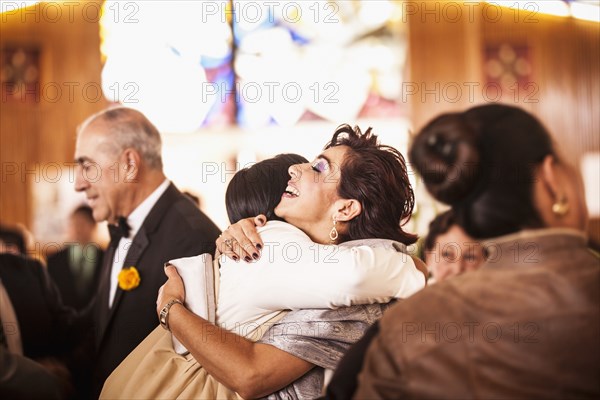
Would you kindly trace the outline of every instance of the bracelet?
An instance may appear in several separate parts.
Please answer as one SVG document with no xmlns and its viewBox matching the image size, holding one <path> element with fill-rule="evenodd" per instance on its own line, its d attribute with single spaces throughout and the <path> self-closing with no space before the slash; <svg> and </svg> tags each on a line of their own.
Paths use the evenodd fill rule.
<svg viewBox="0 0 600 400">
<path fill-rule="evenodd" d="M 172 299 L 174 300 L 169 301 L 162 309 L 159 314 L 159 322 L 162 327 L 167 330 L 170 331 L 168 323 L 169 312 L 171 307 L 175 304 L 179 304 L 184 305 L 181 301 L 177 299 Z"/>
</svg>

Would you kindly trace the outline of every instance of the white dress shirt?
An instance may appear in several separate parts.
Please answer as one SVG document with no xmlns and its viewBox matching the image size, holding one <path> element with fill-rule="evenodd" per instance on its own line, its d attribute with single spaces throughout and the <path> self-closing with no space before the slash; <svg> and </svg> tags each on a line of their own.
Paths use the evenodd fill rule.
<svg viewBox="0 0 600 400">
<path fill-rule="evenodd" d="M 130 228 L 129 238 L 121 238 L 114 255 L 111 272 L 111 277 L 109 299 L 109 308 L 111 308 L 116 294 L 118 283 L 118 276 L 123 267 L 126 256 L 135 236 L 141 227 L 144 221 L 156 203 L 170 185 L 170 181 L 167 179 L 160 185 L 126 218 Z"/>
</svg>

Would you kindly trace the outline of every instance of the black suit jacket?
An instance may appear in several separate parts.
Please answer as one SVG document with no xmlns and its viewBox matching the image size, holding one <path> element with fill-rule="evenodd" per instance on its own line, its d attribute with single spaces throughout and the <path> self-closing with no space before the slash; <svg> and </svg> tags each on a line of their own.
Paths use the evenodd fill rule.
<svg viewBox="0 0 600 400">
<path fill-rule="evenodd" d="M 98 353 L 94 372 L 94 391 L 97 396 L 105 380 L 120 363 L 158 324 L 156 305 L 158 290 L 166 281 L 164 270 L 164 263 L 172 259 L 206 253 L 215 254 L 215 241 L 220 232 L 215 224 L 172 184 L 171 184 L 152 209 L 134 238 L 125 258 L 124 267 L 135 266 L 139 271 L 141 282 L 137 288 L 126 292 L 118 288 L 111 309 L 107 308 L 110 285 L 109 271 L 103 271 L 99 290 L 94 308 L 95 340 Z M 108 264 L 104 261 L 103 269 Z"/>
<path fill-rule="evenodd" d="M 60 291 L 63 303 L 78 310 L 82 310 L 93 298 L 98 289 L 103 258 L 103 253 L 101 249 L 96 246 L 96 256 L 93 262 L 94 270 L 92 279 L 84 294 L 80 294 L 76 288 L 76 281 L 71 268 L 70 249 L 67 247 L 49 257 L 47 262 L 49 274 Z M 95 246 L 92 244 L 88 244 L 83 248 L 87 249 L 87 246 Z M 86 253 L 92 253 L 86 250 Z"/>
</svg>

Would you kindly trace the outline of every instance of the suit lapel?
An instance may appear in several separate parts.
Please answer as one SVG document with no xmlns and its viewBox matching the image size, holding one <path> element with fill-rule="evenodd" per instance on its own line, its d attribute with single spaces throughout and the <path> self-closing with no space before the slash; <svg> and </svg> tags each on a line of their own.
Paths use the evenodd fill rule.
<svg viewBox="0 0 600 400">
<path fill-rule="evenodd" d="M 97 293 L 96 305 L 95 306 L 96 318 L 95 318 L 98 323 L 96 338 L 96 345 L 99 347 L 102 338 L 106 329 L 110 310 L 108 306 L 108 301 L 110 289 L 110 278 L 112 263 L 115 252 L 115 248 L 109 245 L 103 261 L 101 274 L 101 278 Z"/>
<path fill-rule="evenodd" d="M 171 183 L 165 192 L 159 199 L 143 222 L 142 226 L 134 238 L 133 242 L 126 255 L 123 266 L 124 268 L 134 266 L 139 270 L 143 285 L 143 273 L 144 265 L 139 265 L 139 261 L 143 253 L 150 243 L 148 236 L 152 234 L 159 226 L 161 220 L 171 206 L 181 195 L 178 189 Z M 102 273 L 103 277 L 101 284 L 99 300 L 100 318 L 99 316 L 100 326 L 99 335 L 97 338 L 97 343 L 99 347 L 103 337 L 115 314 L 124 294 L 122 290 L 117 287 L 114 301 L 109 311 L 108 306 L 108 297 L 110 289 L 110 269 L 113 256 L 107 252 L 104 257 L 110 261 L 104 260 L 105 264 L 109 263 L 107 270 Z"/>
<path fill-rule="evenodd" d="M 123 264 L 123 268 L 134 266 L 138 269 L 143 280 L 143 269 L 138 266 L 138 263 L 144 251 L 149 246 L 149 240 L 143 225 L 136 235 L 128 251 Z M 108 312 L 108 315 L 105 327 L 109 325 L 115 313 L 115 311 L 118 307 L 123 296 L 124 292 L 119 286 L 117 288 L 112 306 Z"/>
</svg>

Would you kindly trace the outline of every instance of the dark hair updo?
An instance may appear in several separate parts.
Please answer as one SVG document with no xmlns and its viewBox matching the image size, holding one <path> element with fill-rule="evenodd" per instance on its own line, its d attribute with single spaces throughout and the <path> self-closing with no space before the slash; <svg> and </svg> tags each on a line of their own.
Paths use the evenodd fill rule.
<svg viewBox="0 0 600 400">
<path fill-rule="evenodd" d="M 533 189 L 534 171 L 547 155 L 554 155 L 552 140 L 547 131 L 537 119 L 520 108 L 506 105 L 492 104 L 472 108 L 464 112 L 443 114 L 427 124 L 416 137 L 409 152 L 409 158 L 416 171 L 422 176 L 428 190 L 437 200 L 452 206 L 457 223 L 471 236 L 478 239 L 494 237 L 516 232 L 524 228 L 542 227 L 542 223 L 533 203 Z"/>
<path fill-rule="evenodd" d="M 261 161 L 237 172 L 229 183 L 226 192 L 226 207 L 229 219 L 232 224 L 244 218 L 256 216 L 263 213 L 269 220 L 282 220 L 274 214 L 274 209 L 278 204 L 290 178 L 288 170 L 291 165 L 309 162 L 303 157 L 296 154 L 281 154 L 272 158 Z"/>
<path fill-rule="evenodd" d="M 414 205 L 414 194 L 408 178 L 406 163 L 401 153 L 393 147 L 379 144 L 377 136 L 371 133 L 371 127 L 363 134 L 359 128 L 345 124 L 339 126 L 325 149 L 341 145 L 350 147 L 340 168 L 340 181 L 338 185 L 338 195 L 342 198 L 359 200 L 363 210 L 358 216 L 347 222 L 347 230 L 340 234 L 340 242 L 369 238 L 391 239 L 407 245 L 414 243 L 418 236 L 403 231 L 402 226 L 411 216 Z"/>
</svg>

